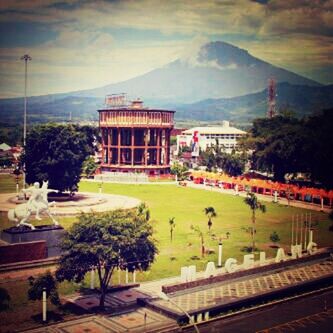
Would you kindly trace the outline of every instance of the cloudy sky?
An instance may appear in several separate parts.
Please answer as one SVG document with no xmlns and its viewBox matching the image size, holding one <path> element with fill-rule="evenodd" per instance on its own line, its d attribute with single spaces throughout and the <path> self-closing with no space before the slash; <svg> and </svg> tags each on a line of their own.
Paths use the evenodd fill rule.
<svg viewBox="0 0 333 333">
<path fill-rule="evenodd" d="M 164 65 L 180 57 L 184 57 L 198 49 L 198 45 L 211 41 L 221 40 L 246 49 L 253 55 L 271 63 L 326 84 L 333 82 L 333 0 L 194 0 L 118 0 L 113 1 L 55 0 L 0 0 L 0 98 L 22 96 L 24 92 L 24 64 L 19 58 L 27 52 L 32 58 L 29 67 L 29 95 L 37 95 L 93 88 L 128 79 Z"/>
</svg>

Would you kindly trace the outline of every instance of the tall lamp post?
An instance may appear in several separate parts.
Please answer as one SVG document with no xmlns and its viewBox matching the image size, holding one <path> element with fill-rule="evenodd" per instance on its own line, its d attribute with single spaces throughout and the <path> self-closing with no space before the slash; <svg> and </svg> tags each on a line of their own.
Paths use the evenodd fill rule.
<svg viewBox="0 0 333 333">
<path fill-rule="evenodd" d="M 24 114 L 23 133 L 23 145 L 25 151 L 26 141 L 26 124 L 27 114 L 26 110 L 27 106 L 27 67 L 28 61 L 30 61 L 33 59 L 27 54 L 26 54 L 20 58 L 25 61 L 25 80 L 24 99 Z M 25 188 L 26 183 L 25 164 L 23 166 L 23 188 Z"/>
<path fill-rule="evenodd" d="M 189 322 L 194 328 L 196 332 L 196 333 L 200 333 L 198 327 L 195 322 L 191 317 L 189 313 L 181 307 L 164 293 L 165 292 L 160 291 L 158 294 L 159 297 L 164 300 L 169 302 L 174 306 L 184 313 L 189 320 Z"/>
<path fill-rule="evenodd" d="M 229 239 L 230 235 L 230 233 L 228 232 L 226 232 L 226 236 L 224 237 L 221 236 L 219 239 L 218 250 L 218 267 L 222 267 L 222 257 L 223 245 L 222 240 L 224 240 Z"/>
</svg>

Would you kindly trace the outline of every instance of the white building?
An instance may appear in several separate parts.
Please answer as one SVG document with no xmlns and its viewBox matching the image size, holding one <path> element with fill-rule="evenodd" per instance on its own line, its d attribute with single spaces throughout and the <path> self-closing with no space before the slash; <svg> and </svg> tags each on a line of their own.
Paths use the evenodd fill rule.
<svg viewBox="0 0 333 333">
<path fill-rule="evenodd" d="M 245 135 L 246 132 L 236 128 L 230 126 L 229 121 L 223 121 L 222 126 L 216 127 L 196 127 L 183 131 L 181 135 L 177 135 L 177 148 L 176 155 L 181 147 L 193 147 L 194 142 L 197 142 L 199 148 L 205 151 L 209 147 L 215 145 L 217 140 L 219 145 L 223 145 L 227 153 L 231 153 L 232 150 L 236 147 L 238 138 Z"/>
</svg>

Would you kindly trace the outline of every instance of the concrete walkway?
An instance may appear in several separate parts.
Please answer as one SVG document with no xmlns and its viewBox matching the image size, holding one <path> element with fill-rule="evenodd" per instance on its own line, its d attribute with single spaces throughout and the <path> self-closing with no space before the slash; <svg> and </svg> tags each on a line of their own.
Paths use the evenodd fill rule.
<svg viewBox="0 0 333 333">
<path fill-rule="evenodd" d="M 87 213 L 92 211 L 99 212 L 107 211 L 120 208 L 125 209 L 136 207 L 142 202 L 138 199 L 122 195 L 106 194 L 100 194 L 88 192 L 79 192 L 72 200 L 60 202 L 56 202 L 54 206 L 50 207 L 51 213 L 57 216 L 61 216 L 76 215 L 82 212 Z M 15 193 L 2 193 L 0 196 L 0 212 L 8 212 L 8 210 L 18 207 Z"/>
</svg>

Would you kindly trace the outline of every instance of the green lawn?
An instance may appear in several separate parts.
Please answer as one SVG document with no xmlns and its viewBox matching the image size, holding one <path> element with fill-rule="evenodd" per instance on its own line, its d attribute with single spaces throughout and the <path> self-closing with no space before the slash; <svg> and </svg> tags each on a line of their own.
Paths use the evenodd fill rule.
<svg viewBox="0 0 333 333">
<path fill-rule="evenodd" d="M 103 193 L 121 194 L 138 198 L 147 203 L 151 212 L 151 222 L 154 226 L 155 232 L 154 236 L 158 242 L 159 254 L 150 271 L 137 273 L 137 281 L 153 280 L 169 276 L 180 275 L 180 266 L 195 264 L 198 270 L 204 269 L 207 261 L 217 261 L 218 238 L 227 232 L 231 233 L 230 239 L 224 241 L 223 260 L 232 257 L 241 260 L 244 253 L 240 250 L 245 246 L 250 245 L 250 235 L 241 228 L 250 225 L 251 217 L 251 210 L 243 203 L 244 198 L 214 192 L 173 185 L 139 185 L 111 184 L 103 183 Z M 272 249 L 269 237 L 273 231 L 277 231 L 281 239 L 280 245 L 290 245 L 290 232 L 292 215 L 309 213 L 311 211 L 295 208 L 282 206 L 267 202 L 267 210 L 265 214 L 257 212 L 257 245 L 259 249 L 266 251 L 268 256 L 273 256 L 276 250 Z M 28 302 L 26 294 L 28 285 L 26 281 L 17 281 L 2 284 L 1 286 L 9 290 L 13 300 L 10 309 L 0 314 L 0 321 L 6 322 L 9 328 L 15 318 L 15 314 L 25 317 L 26 324 L 32 325 L 31 316 L 40 312 L 40 303 Z M 318 223 L 314 233 L 314 241 L 321 246 L 333 245 L 333 233 L 328 232 L 328 227 L 330 223 L 326 214 L 312 211 L 312 221 Z M 190 228 L 191 224 L 197 225 L 204 231 L 206 248 L 212 249 L 217 253 L 201 258 L 199 237 Z M 0 192 L 6 192 L 15 191 L 15 183 L 13 178 L 0 175 Z M 207 219 L 203 211 L 206 206 L 213 206 L 219 215 L 214 219 L 210 235 L 208 232 Z M 60 294 L 67 294 L 79 289 L 80 285 L 69 283 L 61 283 L 60 288 Z M 80 191 L 98 192 L 98 183 L 86 182 L 80 182 Z M 176 226 L 174 230 L 174 239 L 171 244 L 168 219 L 175 216 Z M 60 223 L 67 229 L 76 220 L 75 216 L 66 218 L 59 218 Z M 10 226 L 4 214 L 0 218 L 0 230 Z M 82 286 L 89 286 L 89 275 L 87 277 Z M 117 272 L 112 280 L 114 284 L 118 279 Z"/>
<path fill-rule="evenodd" d="M 14 175 L 10 174 L 0 174 L 0 193 L 12 193 L 16 192 L 16 178 Z M 22 186 L 22 176 L 20 176 L 19 179 L 19 187 L 21 190 Z"/>
<path fill-rule="evenodd" d="M 250 234 L 246 233 L 242 228 L 250 226 L 251 220 L 251 211 L 245 204 L 243 198 L 237 196 L 173 185 L 136 185 L 103 183 L 103 193 L 109 193 L 125 195 L 135 197 L 147 203 L 151 212 L 151 222 L 155 230 L 154 236 L 158 243 L 159 253 L 150 271 L 138 275 L 139 280 L 151 280 L 180 274 L 180 266 L 197 264 L 197 270 L 202 270 L 208 261 L 217 261 L 218 238 L 227 232 L 231 234 L 230 238 L 224 241 L 223 260 L 232 257 L 241 260 L 244 253 L 240 250 L 245 246 L 250 245 Z M 257 212 L 257 247 L 261 250 L 265 250 L 268 256 L 273 256 L 276 250 L 271 248 L 270 234 L 275 231 L 279 234 L 281 246 L 289 246 L 291 241 L 290 236 L 292 214 L 309 214 L 309 210 L 283 206 L 271 203 L 266 203 L 267 210 L 265 214 Z M 314 240 L 321 246 L 333 245 L 333 233 L 328 232 L 329 221 L 326 213 L 311 211 L 312 221 L 318 223 L 314 233 Z M 200 241 L 198 236 L 189 226 L 198 225 L 204 233 L 205 243 L 206 248 L 210 248 L 216 252 L 204 258 L 200 256 Z M 217 217 L 213 219 L 213 226 L 209 235 L 207 223 L 208 220 L 204 213 L 204 207 L 213 206 L 217 212 Z M 80 191 L 98 192 L 98 183 L 82 181 L 80 185 Z M 60 224 L 67 228 L 75 221 L 75 217 L 59 218 Z M 170 241 L 170 229 L 168 219 L 174 217 L 176 225 L 173 235 L 173 242 Z M 12 226 L 3 214 L 0 218 L 0 230 Z M 0 178 L 0 184 L 5 183 L 5 188 L 10 189 L 10 183 L 7 178 L 3 183 L 4 178 Z M 38 221 L 39 224 L 45 224 L 45 221 Z"/>
<path fill-rule="evenodd" d="M 244 253 L 240 250 L 245 246 L 250 245 L 250 235 L 241 228 L 250 225 L 251 211 L 244 203 L 243 198 L 214 192 L 171 185 L 137 185 L 111 184 L 103 183 L 103 193 L 121 194 L 138 198 L 147 203 L 151 211 L 151 216 L 160 253 L 150 272 L 145 274 L 142 278 L 155 279 L 180 274 L 180 267 L 185 265 L 196 264 L 198 270 L 204 269 L 207 261 L 217 261 L 218 237 L 230 231 L 231 235 L 229 240 L 224 241 L 224 249 L 223 260 L 232 257 L 241 260 Z M 271 257 L 276 252 L 270 246 L 269 236 L 275 229 L 281 238 L 280 245 L 290 245 L 290 235 L 292 214 L 309 214 L 308 210 L 282 206 L 271 203 L 266 203 L 267 213 L 257 212 L 257 244 L 258 248 L 266 251 Z M 314 240 L 321 246 L 333 245 L 333 233 L 327 233 L 329 222 L 326 214 L 312 211 L 312 220 L 319 223 L 314 234 Z M 200 245 L 199 238 L 190 228 L 191 224 L 199 226 L 205 233 L 205 241 L 206 247 L 215 250 L 216 254 L 209 255 L 202 259 L 200 257 Z M 214 219 L 210 236 L 208 232 L 207 219 L 203 211 L 206 206 L 213 206 L 219 215 Z M 80 182 L 80 191 L 98 192 L 98 184 L 90 182 Z M 171 244 L 168 219 L 175 216 L 176 226 L 174 230 L 174 239 Z M 191 260 L 192 256 L 197 256 L 200 260 Z M 175 256 L 175 260 L 169 260 Z"/>
</svg>

